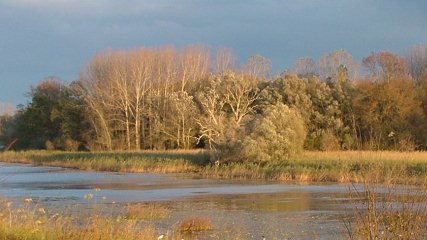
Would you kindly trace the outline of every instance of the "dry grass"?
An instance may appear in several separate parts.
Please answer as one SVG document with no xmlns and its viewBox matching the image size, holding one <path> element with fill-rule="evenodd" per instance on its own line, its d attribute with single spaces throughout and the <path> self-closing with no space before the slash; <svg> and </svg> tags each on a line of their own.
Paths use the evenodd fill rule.
<svg viewBox="0 0 427 240">
<path fill-rule="evenodd" d="M 72 152 L 50 151 L 34 150 L 32 151 L 14 152 L 12 151 L 0 153 L 0 161 L 14 163 L 22 163 L 46 166 L 53 166 L 71 168 L 92 171 L 134 172 L 141 173 L 172 173 L 193 172 L 197 170 L 199 166 L 205 164 L 208 160 L 208 155 L 205 151 L 193 150 L 169 151 L 152 151 L 130 152 Z"/>
<path fill-rule="evenodd" d="M 78 219 L 71 216 L 66 216 L 59 213 L 50 213 L 45 209 L 34 204 L 29 201 L 21 204 L 2 201 L 0 211 L 0 239 L 3 240 L 9 239 L 48 240 L 52 239 L 77 240 L 108 239 L 123 239 L 127 240 L 140 239 L 157 239 L 157 234 L 153 226 L 147 225 L 141 225 L 134 221 L 130 221 L 120 217 L 115 218 L 94 214 L 88 218 L 82 219 Z"/>
<path fill-rule="evenodd" d="M 282 181 L 311 182 L 339 182 L 343 183 L 354 182 L 362 182 L 367 179 L 370 179 L 372 175 L 377 175 L 377 180 L 384 183 L 425 184 L 427 181 L 427 152 L 414 152 L 360 151 L 339 151 L 335 152 L 305 152 L 299 156 L 292 159 L 272 162 L 263 165 L 251 163 L 232 163 L 225 165 L 205 167 L 202 172 L 206 177 L 216 177 L 246 179 L 262 179 Z"/>
<path fill-rule="evenodd" d="M 359 190 L 355 187 L 351 190 L 351 195 L 353 206 L 353 217 L 345 221 L 349 239 L 363 239 L 378 240 L 399 239 L 403 240 L 422 239 L 427 239 L 427 204 L 427 196 L 423 190 L 391 184 L 383 185 L 374 184 L 371 178 L 363 184 L 363 189 Z"/>
<path fill-rule="evenodd" d="M 40 151 L 8 152 L 0 153 L 0 162 L 26 163 L 38 165 L 66 167 L 84 170 L 128 172 L 172 173 L 188 173 L 202 175 L 206 177 L 245 179 L 261 179 L 281 181 L 312 182 L 361 182 L 370 175 L 377 174 L 381 183 L 427 184 L 427 152 L 366 151 L 305 152 L 293 159 L 271 162 L 262 164 L 247 162 L 216 165 L 209 161 L 209 151 L 186 150 L 184 151 L 165 151 L 161 152 L 155 151 L 129 152 L 57 152 Z"/>
<path fill-rule="evenodd" d="M 187 218 L 170 227 L 168 231 L 164 229 L 160 232 L 156 228 L 154 222 L 149 220 L 155 218 L 166 218 L 170 215 L 170 210 L 157 204 L 133 204 L 124 209 L 125 215 L 114 215 L 100 211 L 99 206 L 95 204 L 92 207 L 93 210 L 88 210 L 86 205 L 78 205 L 73 209 L 73 213 L 65 214 L 63 208 L 56 210 L 44 208 L 30 199 L 20 202 L 11 202 L 6 199 L 0 199 L 0 240 L 55 240 L 59 239 L 66 240 L 119 240 L 156 239 L 164 234 L 163 239 L 170 240 L 193 239 L 197 239 L 201 231 L 212 230 L 213 226 L 211 220 L 206 217 L 193 217 Z M 227 235 L 227 239 L 244 239 L 238 234 L 230 231 Z M 219 232 L 208 235 L 210 239 L 222 239 Z"/>
<path fill-rule="evenodd" d="M 135 204 L 129 204 L 126 209 L 126 218 L 129 219 L 145 220 L 158 219 L 164 219 L 169 217 L 171 212 L 170 208 L 160 204 L 144 203 L 137 203 Z"/>
<path fill-rule="evenodd" d="M 194 232 L 211 230 L 213 229 L 213 225 L 211 221 L 208 217 L 198 216 L 192 216 L 183 220 L 177 224 L 177 230 L 181 232 Z"/>
<path fill-rule="evenodd" d="M 334 159 L 348 161 L 356 160 L 375 161 L 427 161 L 427 151 L 413 151 L 409 152 L 391 151 L 306 151 L 299 157 L 307 159 L 321 160 Z"/>
</svg>

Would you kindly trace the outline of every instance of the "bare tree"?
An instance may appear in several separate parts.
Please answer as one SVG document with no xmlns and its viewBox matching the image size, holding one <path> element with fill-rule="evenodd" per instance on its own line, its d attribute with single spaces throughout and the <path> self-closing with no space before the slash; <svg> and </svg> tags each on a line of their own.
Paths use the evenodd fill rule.
<svg viewBox="0 0 427 240">
<path fill-rule="evenodd" d="M 200 104 L 202 113 L 197 120 L 200 130 L 200 134 L 197 140 L 205 139 L 210 149 L 214 149 L 224 134 L 224 127 L 225 115 L 224 108 L 226 101 L 222 95 L 220 89 L 221 85 L 221 79 L 217 77 L 211 77 L 209 81 L 209 85 L 200 92 L 197 97 Z"/>
<path fill-rule="evenodd" d="M 424 78 L 427 79 L 427 47 L 423 45 L 418 45 L 411 49 L 409 56 L 407 58 L 409 63 L 411 75 L 417 83 L 420 83 Z"/>
<path fill-rule="evenodd" d="M 269 78 L 271 74 L 271 60 L 264 57 L 258 54 L 257 55 L 251 56 L 243 67 L 243 72 L 253 78 L 256 78 L 261 80 L 265 80 Z"/>
<path fill-rule="evenodd" d="M 362 62 L 369 72 L 372 79 L 377 82 L 390 82 L 391 79 L 396 78 L 407 78 L 409 75 L 409 67 L 408 63 L 406 59 L 402 57 L 386 51 L 377 53 L 373 53 L 367 57 L 363 58 Z"/>
<path fill-rule="evenodd" d="M 153 66 L 152 58 L 149 56 L 153 53 L 144 49 L 140 49 L 140 50 L 130 53 L 129 68 L 129 74 L 130 84 L 129 89 L 131 97 L 130 104 L 130 111 L 133 120 L 134 134 L 135 149 L 140 151 L 141 147 L 141 130 L 142 120 L 144 108 L 144 100 L 150 88 L 149 82 L 151 78 Z"/>
<path fill-rule="evenodd" d="M 224 75 L 228 73 L 235 68 L 236 57 L 234 55 L 231 49 L 223 48 L 219 48 L 217 51 L 216 55 L 214 71 L 215 73 L 220 75 Z"/>
<path fill-rule="evenodd" d="M 98 137 L 99 143 L 104 146 L 108 150 L 112 150 L 113 146 L 112 145 L 111 127 L 110 123 L 111 119 L 111 97 L 113 94 L 112 88 L 109 86 L 109 82 L 105 80 L 109 78 L 109 68 L 110 64 L 109 58 L 104 55 L 98 55 L 93 58 L 82 73 L 81 80 L 81 85 L 80 92 L 88 106 L 92 110 L 91 121 Z"/>
<path fill-rule="evenodd" d="M 323 56 L 316 62 L 317 72 L 320 78 L 320 79 L 324 80 L 328 78 L 334 78 L 338 73 L 340 67 L 343 66 L 346 68 L 350 79 L 353 80 L 357 79 L 359 75 L 359 69 L 360 69 L 359 65 L 346 50 L 342 49 L 340 50 L 336 50 L 328 54 Z"/>
<path fill-rule="evenodd" d="M 295 73 L 298 75 L 303 76 L 307 76 L 311 75 L 315 73 L 315 63 L 313 59 L 309 57 L 299 58 L 295 63 Z"/>
<path fill-rule="evenodd" d="M 256 83 L 253 78 L 247 77 L 243 75 L 238 75 L 231 73 L 222 78 L 222 82 L 223 88 L 222 90 L 226 105 L 230 108 L 234 120 L 237 126 L 241 126 L 242 121 L 245 117 L 253 112 L 255 100 L 259 99 L 258 94 Z"/>
</svg>

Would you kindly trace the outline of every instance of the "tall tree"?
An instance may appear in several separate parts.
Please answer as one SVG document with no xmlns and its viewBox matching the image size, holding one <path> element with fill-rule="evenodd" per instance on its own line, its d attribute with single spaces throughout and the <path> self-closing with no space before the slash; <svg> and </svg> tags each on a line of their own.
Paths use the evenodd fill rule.
<svg viewBox="0 0 427 240">
<path fill-rule="evenodd" d="M 375 149 L 400 148 L 412 149 L 418 140 L 413 138 L 414 130 L 418 128 L 413 124 L 415 119 L 423 118 L 422 114 L 421 103 L 417 98 L 416 89 L 414 82 L 409 74 L 408 65 L 404 58 L 389 52 L 382 52 L 378 53 L 374 53 L 363 59 L 363 63 L 370 73 L 363 82 L 358 85 L 361 94 L 355 99 L 358 110 L 359 121 L 358 126 L 361 137 L 369 143 L 369 147 Z"/>
<path fill-rule="evenodd" d="M 90 131 L 86 116 L 87 113 L 82 101 L 72 88 L 61 84 L 57 78 L 49 78 L 44 80 L 30 91 L 31 102 L 26 106 L 18 111 L 16 118 L 16 137 L 18 140 L 16 148 L 55 148 L 67 150 L 75 150 L 85 148 L 87 143 Z"/>
<path fill-rule="evenodd" d="M 321 57 L 316 63 L 316 71 L 320 78 L 320 79 L 325 80 L 329 78 L 335 78 L 339 72 L 339 67 L 344 66 L 347 70 L 348 77 L 353 80 L 358 78 L 359 72 L 359 65 L 347 51 L 343 49 L 340 50 L 336 50 L 328 54 Z"/>
</svg>

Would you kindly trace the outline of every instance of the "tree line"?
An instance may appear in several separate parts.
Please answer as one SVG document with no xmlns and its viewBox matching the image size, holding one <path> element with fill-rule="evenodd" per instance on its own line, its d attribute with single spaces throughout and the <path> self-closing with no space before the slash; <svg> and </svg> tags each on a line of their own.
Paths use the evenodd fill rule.
<svg viewBox="0 0 427 240">
<path fill-rule="evenodd" d="M 345 50 L 334 51 L 316 60 L 308 57 L 297 60 L 294 68 L 275 76 L 271 75 L 271 61 L 259 55 L 252 56 L 243 64 L 239 64 L 230 49 L 219 49 L 214 55 L 204 46 L 190 46 L 181 50 L 173 47 L 147 48 L 125 51 L 107 51 L 93 57 L 81 72 L 80 79 L 65 85 L 55 78 L 47 78 L 28 92 L 30 103 L 20 106 L 14 114 L 3 114 L 0 119 L 0 139 L 4 147 L 13 141 L 12 149 L 112 150 L 179 149 L 206 148 L 220 150 L 234 157 L 267 159 L 293 154 L 303 149 L 318 150 L 353 150 L 360 149 L 383 150 L 427 150 L 427 46 L 416 46 L 404 56 L 384 51 L 371 53 L 359 63 Z M 266 151 L 255 151 L 262 148 Z"/>
</svg>

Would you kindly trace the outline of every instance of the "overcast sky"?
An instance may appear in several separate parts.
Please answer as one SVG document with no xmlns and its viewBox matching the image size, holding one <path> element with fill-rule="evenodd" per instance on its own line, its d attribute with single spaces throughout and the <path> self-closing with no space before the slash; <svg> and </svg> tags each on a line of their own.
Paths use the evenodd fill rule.
<svg viewBox="0 0 427 240">
<path fill-rule="evenodd" d="M 0 0 L 0 102 L 6 102 L 15 104 L 26 103 L 25 93 L 34 85 L 47 76 L 57 76 L 67 82 L 77 78 L 81 69 L 95 53 L 108 49 L 128 49 L 145 46 L 150 47 L 173 44 L 180 48 L 189 44 L 204 44 L 213 48 L 220 47 L 232 48 L 241 61 L 256 53 L 272 59 L 274 71 L 292 68 L 295 60 L 300 57 L 309 56 L 316 58 L 335 49 L 346 49 L 358 60 L 374 51 L 389 50 L 398 53 L 403 53 L 415 44 L 427 44 L 427 1 L 395 0 L 356 0 L 352 1 L 340 0 L 202 0 L 187 1 L 137 0 Z"/>
</svg>

